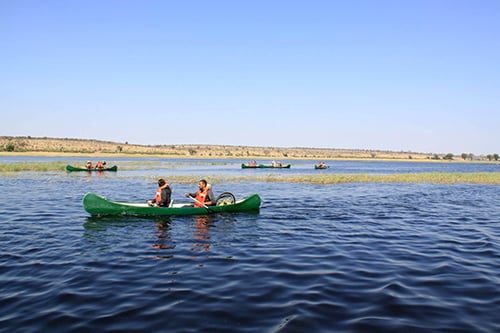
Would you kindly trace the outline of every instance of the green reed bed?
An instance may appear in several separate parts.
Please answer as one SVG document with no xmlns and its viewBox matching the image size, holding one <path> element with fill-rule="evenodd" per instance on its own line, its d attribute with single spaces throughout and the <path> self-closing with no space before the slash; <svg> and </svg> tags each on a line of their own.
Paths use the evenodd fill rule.
<svg viewBox="0 0 500 333">
<path fill-rule="evenodd" d="M 249 181 L 272 182 L 306 183 L 323 184 L 362 183 L 425 183 L 448 184 L 481 184 L 500 185 L 500 172 L 476 173 L 445 173 L 435 172 L 433 173 L 386 174 L 341 174 L 319 175 L 291 175 L 277 174 L 242 176 L 208 176 L 204 177 L 211 183 L 215 185 L 224 182 L 245 182 Z M 199 177 L 194 175 L 184 176 L 180 176 L 176 175 L 165 179 L 172 184 L 182 184 L 197 183 Z M 151 177 L 152 181 L 156 181 L 156 177 Z"/>
<path fill-rule="evenodd" d="M 286 182 L 325 184 L 358 183 L 427 183 L 450 184 L 466 183 L 471 184 L 491 184 L 495 185 L 500 184 L 500 172 L 444 173 L 446 172 L 433 172 L 429 173 L 367 174 L 322 174 L 300 175 L 273 174 L 245 176 L 206 176 L 207 180 L 214 184 L 226 181 L 230 181 L 234 182 L 241 181 Z M 27 171 L 64 171 L 67 163 L 59 161 L 51 162 L 29 162 L 7 163 L 0 163 L 0 173 Z M 168 175 L 162 175 L 168 182 L 175 183 L 197 183 L 199 176 L 190 175 L 169 177 Z M 157 166 L 160 162 L 153 162 L 149 164 L 142 163 L 142 167 L 140 163 L 126 165 L 124 169 L 131 169 L 146 167 L 152 167 Z M 150 178 L 154 180 L 160 176 L 152 175 Z"/>
<path fill-rule="evenodd" d="M 199 180 L 204 177 L 196 175 L 186 175 L 184 176 L 180 175 L 170 176 L 167 174 L 159 174 L 157 175 L 152 175 L 145 177 L 153 184 L 157 184 L 157 179 L 161 178 L 165 179 L 167 183 L 172 184 L 193 184 L 194 187 L 197 187 Z M 224 181 L 232 181 L 234 180 L 217 176 L 213 177 L 205 177 L 209 183 L 213 183 L 215 184 L 220 183 Z"/>
<path fill-rule="evenodd" d="M 115 164 L 118 165 L 118 170 L 138 170 L 156 168 L 160 168 L 162 164 L 162 161 L 155 161 L 135 160 L 137 161 L 132 161 L 120 162 L 119 164 L 111 162 L 106 162 L 108 167 L 115 165 Z"/>
<path fill-rule="evenodd" d="M 58 161 L 54 161 L 52 162 L 29 162 L 7 163 L 0 163 L 0 172 L 8 172 L 29 171 L 58 171 L 65 170 L 66 163 Z"/>
<path fill-rule="evenodd" d="M 289 182 L 304 183 L 327 184 L 356 183 L 427 183 L 450 184 L 464 183 L 475 184 L 500 184 L 500 172 L 458 173 L 446 173 L 434 172 L 432 173 L 419 173 L 397 174 L 341 174 L 319 175 L 279 175 L 271 174 L 263 176 L 251 177 L 247 180 L 255 180 L 271 182 Z M 239 178 L 233 180 L 243 180 L 245 179 Z"/>
<path fill-rule="evenodd" d="M 149 161 L 145 160 L 127 161 L 123 161 L 118 164 L 118 170 L 137 170 L 160 169 L 182 169 L 186 167 L 186 165 L 190 166 L 197 165 L 226 165 L 230 163 L 226 162 L 216 162 L 194 161 L 188 161 L 190 162 L 182 161 L 172 161 L 164 159 L 165 160 L 159 160 Z M 115 164 L 111 162 L 107 162 L 107 166 L 111 166 Z"/>
</svg>

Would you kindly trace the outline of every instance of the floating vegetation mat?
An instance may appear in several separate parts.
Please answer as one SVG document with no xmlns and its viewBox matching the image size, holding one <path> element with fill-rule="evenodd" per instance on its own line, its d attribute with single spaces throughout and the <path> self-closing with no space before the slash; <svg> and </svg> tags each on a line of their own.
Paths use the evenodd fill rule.
<svg viewBox="0 0 500 333">
<path fill-rule="evenodd" d="M 324 184 L 359 183 L 427 183 L 450 184 L 462 183 L 477 184 L 500 184 L 500 172 L 433 172 L 429 173 L 408 173 L 386 174 L 312 174 L 304 175 L 270 174 L 239 176 L 213 176 L 207 175 L 207 178 L 214 183 L 225 181 L 251 181 L 305 183 Z M 0 163 L 0 172 L 7 173 L 23 171 L 61 171 L 65 170 L 66 162 L 56 161 L 54 162 L 38 162 Z M 173 176 L 168 178 L 171 182 L 188 183 L 196 180 L 198 176 Z M 135 165 L 128 165 L 128 169 L 133 170 Z M 159 162 L 154 162 L 147 166 L 155 166 Z"/>
<path fill-rule="evenodd" d="M 7 163 L 0 163 L 0 172 L 6 172 L 27 171 L 58 171 L 65 170 L 66 163 L 59 161 L 55 161 L 53 162 L 29 162 Z"/>
<path fill-rule="evenodd" d="M 451 184 L 460 183 L 483 184 L 500 184 L 500 172 L 457 173 L 448 173 L 434 172 L 432 173 L 419 173 L 397 174 L 340 174 L 318 175 L 268 175 L 264 177 L 260 177 L 262 181 L 277 182 L 286 182 L 326 184 L 355 183 L 430 183 Z"/>
<path fill-rule="evenodd" d="M 500 184 L 500 172 L 462 173 L 443 173 L 436 172 L 432 173 L 385 174 L 341 174 L 319 175 L 289 175 L 277 174 L 242 176 L 211 176 L 207 175 L 206 179 L 213 184 L 224 182 L 236 182 L 240 181 L 245 182 L 249 181 L 266 182 L 310 183 L 317 184 L 367 183 L 425 183 L 448 184 L 489 184 L 493 185 Z M 196 176 L 173 176 L 168 178 L 171 183 L 191 183 L 197 181 Z"/>
</svg>

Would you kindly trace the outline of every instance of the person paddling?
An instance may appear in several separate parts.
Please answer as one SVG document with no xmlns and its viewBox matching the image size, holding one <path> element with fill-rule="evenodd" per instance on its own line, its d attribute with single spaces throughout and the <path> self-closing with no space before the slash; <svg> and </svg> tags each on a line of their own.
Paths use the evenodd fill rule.
<svg viewBox="0 0 500 333">
<path fill-rule="evenodd" d="M 201 179 L 198 184 L 199 188 L 197 192 L 195 193 L 186 193 L 185 196 L 188 197 L 194 198 L 195 201 L 194 206 L 196 207 L 207 206 L 211 206 L 216 204 L 216 200 L 213 193 L 211 185 L 207 184 L 207 182 L 205 179 Z"/>
<path fill-rule="evenodd" d="M 171 189 L 169 185 L 165 180 L 161 178 L 161 179 L 158 180 L 158 188 L 156 192 L 155 198 L 151 200 L 148 200 L 147 202 L 149 206 L 162 207 L 167 207 L 170 205 L 171 199 Z"/>
</svg>

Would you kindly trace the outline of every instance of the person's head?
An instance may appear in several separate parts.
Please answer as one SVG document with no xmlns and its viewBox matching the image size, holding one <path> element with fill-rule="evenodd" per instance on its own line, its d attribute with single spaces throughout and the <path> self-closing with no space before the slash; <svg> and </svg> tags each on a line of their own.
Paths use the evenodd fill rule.
<svg viewBox="0 0 500 333">
<path fill-rule="evenodd" d="M 204 189 L 207 185 L 207 181 L 205 179 L 201 179 L 199 182 L 199 184 L 198 184 L 200 189 Z"/>
<path fill-rule="evenodd" d="M 158 181 L 158 186 L 161 187 L 165 185 L 166 183 L 166 181 L 162 178 L 161 177 Z"/>
</svg>

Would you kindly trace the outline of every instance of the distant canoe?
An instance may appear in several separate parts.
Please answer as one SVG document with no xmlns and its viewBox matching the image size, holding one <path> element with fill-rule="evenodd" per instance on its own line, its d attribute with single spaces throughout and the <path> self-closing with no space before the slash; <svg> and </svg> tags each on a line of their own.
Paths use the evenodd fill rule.
<svg viewBox="0 0 500 333">
<path fill-rule="evenodd" d="M 291 166 L 291 164 L 283 165 L 280 166 L 276 165 L 275 166 L 269 165 L 257 164 L 259 165 L 250 165 L 242 163 L 241 166 L 242 169 L 246 169 L 265 168 L 280 168 L 278 169 L 285 168 L 290 168 Z"/>
<path fill-rule="evenodd" d="M 74 167 L 70 165 L 67 165 L 66 168 L 67 171 L 90 171 L 117 171 L 117 166 L 115 165 L 111 167 L 101 168 L 89 168 L 91 169 L 86 168 Z"/>
<path fill-rule="evenodd" d="M 317 164 L 313 167 L 316 169 L 326 169 L 330 167 L 327 165 L 323 165 Z"/>
</svg>

